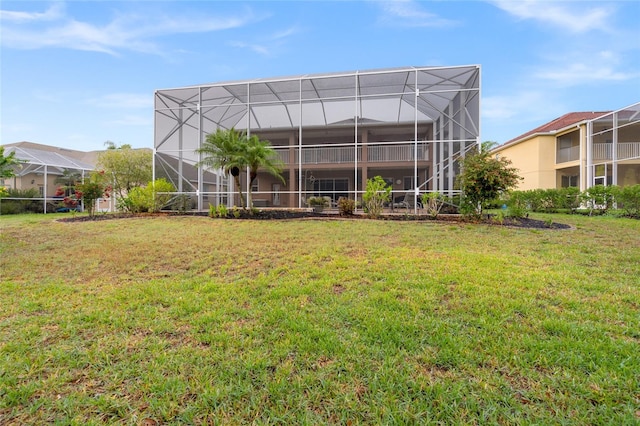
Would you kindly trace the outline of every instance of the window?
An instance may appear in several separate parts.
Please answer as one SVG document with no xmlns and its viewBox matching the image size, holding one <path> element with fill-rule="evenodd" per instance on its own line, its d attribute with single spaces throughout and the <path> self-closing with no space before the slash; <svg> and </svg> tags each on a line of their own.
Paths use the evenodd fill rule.
<svg viewBox="0 0 640 426">
<path fill-rule="evenodd" d="M 251 191 L 254 192 L 258 192 L 259 190 L 259 185 L 258 178 L 256 178 L 253 182 L 251 187 Z"/>
<path fill-rule="evenodd" d="M 339 197 L 348 197 L 348 179 L 344 178 L 337 178 L 335 179 L 318 179 L 313 182 L 313 191 L 315 196 L 327 196 L 332 198 L 332 200 L 337 201 Z"/>
<path fill-rule="evenodd" d="M 415 189 L 415 180 L 413 176 L 405 176 L 404 179 L 404 185 L 403 189 L 406 190 L 411 190 Z"/>
<path fill-rule="evenodd" d="M 570 149 L 572 146 L 572 140 L 571 135 L 565 135 L 558 138 L 558 147 L 560 150 L 565 149 Z"/>
<path fill-rule="evenodd" d="M 573 187 L 577 187 L 578 185 L 578 177 L 577 175 L 571 176 L 566 175 L 562 175 L 561 180 L 561 186 L 562 188 Z"/>
</svg>

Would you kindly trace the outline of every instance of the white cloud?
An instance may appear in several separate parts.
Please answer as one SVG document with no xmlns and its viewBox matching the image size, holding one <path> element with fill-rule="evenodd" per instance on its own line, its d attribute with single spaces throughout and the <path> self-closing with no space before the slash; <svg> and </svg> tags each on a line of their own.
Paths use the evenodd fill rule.
<svg viewBox="0 0 640 426">
<path fill-rule="evenodd" d="M 543 117 L 549 116 L 550 108 L 562 112 L 562 107 L 552 100 L 548 94 L 542 91 L 524 91 L 510 95 L 500 95 L 483 97 L 482 102 L 482 112 L 483 118 L 490 120 L 501 121 L 512 120 L 517 117 L 526 117 L 525 121 L 536 121 Z"/>
<path fill-rule="evenodd" d="M 501 9 L 521 19 L 530 19 L 539 21 L 543 23 L 549 23 L 568 30 L 575 33 L 582 33 L 593 30 L 606 30 L 610 24 L 610 18 L 613 12 L 611 7 L 601 5 L 603 3 L 545 1 L 533 0 L 495 0 L 492 3 Z"/>
<path fill-rule="evenodd" d="M 640 73 L 636 72 L 625 72 L 618 70 L 621 61 L 618 53 L 608 50 L 599 52 L 589 52 L 588 54 L 576 55 L 570 55 L 556 59 L 546 66 L 545 69 L 539 69 L 533 76 L 543 80 L 551 81 L 563 86 L 574 86 L 596 82 L 613 81 L 623 81 L 640 77 Z"/>
<path fill-rule="evenodd" d="M 56 20 L 62 17 L 64 13 L 64 3 L 57 2 L 44 12 L 28 12 L 14 11 L 0 10 L 0 20 L 4 21 L 17 22 L 51 21 Z"/>
<path fill-rule="evenodd" d="M 264 45 L 247 43 L 238 41 L 230 42 L 230 46 L 244 49 L 248 49 L 256 53 L 267 56 L 271 54 L 271 49 Z"/>
<path fill-rule="evenodd" d="M 571 85 L 578 85 L 601 81 L 624 81 L 632 78 L 638 74 L 625 73 L 614 70 L 614 68 L 606 64 L 595 67 L 582 63 L 573 63 L 560 68 L 553 67 L 553 70 L 543 71 L 539 72 L 536 76 L 540 78 L 553 81 L 566 86 Z"/>
<path fill-rule="evenodd" d="M 383 11 L 384 15 L 380 17 L 379 22 L 386 25 L 410 27 L 441 27 L 455 25 L 455 21 L 449 20 L 427 11 L 418 2 L 411 0 L 395 0 L 379 3 Z"/>
<path fill-rule="evenodd" d="M 256 53 L 266 56 L 271 56 L 286 43 L 286 40 L 299 32 L 298 27 L 294 26 L 269 35 L 263 38 L 264 43 L 251 43 L 240 41 L 233 41 L 228 43 L 233 47 L 248 49 Z"/>
<path fill-rule="evenodd" d="M 235 16 L 193 16 L 139 15 L 133 14 L 117 16 L 105 25 L 100 25 L 79 21 L 64 14 L 62 8 L 55 5 L 44 13 L 34 13 L 2 11 L 3 31 L 1 43 L 9 47 L 23 49 L 35 49 L 51 47 L 100 52 L 115 55 L 126 50 L 163 55 L 162 49 L 152 40 L 158 36 L 193 33 L 205 33 L 241 27 L 260 18 L 255 17 L 251 10 L 247 9 Z"/>
</svg>

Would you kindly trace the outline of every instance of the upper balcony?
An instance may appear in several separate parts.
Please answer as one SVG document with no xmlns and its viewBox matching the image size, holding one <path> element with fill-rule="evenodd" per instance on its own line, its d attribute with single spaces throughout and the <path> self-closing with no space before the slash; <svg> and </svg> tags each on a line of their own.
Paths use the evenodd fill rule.
<svg viewBox="0 0 640 426">
<path fill-rule="evenodd" d="M 626 142 L 622 143 L 618 143 L 616 146 L 617 153 L 616 160 L 636 159 L 640 159 L 640 142 Z M 613 143 L 593 143 L 593 161 L 600 161 L 613 160 Z"/>
<path fill-rule="evenodd" d="M 352 146 L 342 146 L 336 147 L 325 146 L 321 147 L 303 147 L 302 150 L 301 160 L 303 165 L 337 164 L 354 163 L 356 159 L 356 151 L 358 163 L 363 161 L 363 146 L 358 146 L 357 150 Z M 416 157 L 416 147 L 414 143 L 399 144 L 369 145 L 365 147 L 367 154 L 366 159 L 368 163 L 413 162 Z M 418 161 L 430 161 L 428 143 L 419 143 L 417 147 L 417 157 Z M 281 161 L 286 165 L 291 164 L 289 147 L 274 147 L 278 153 Z M 300 151 L 299 148 L 294 148 L 294 164 L 298 164 Z"/>
<path fill-rule="evenodd" d="M 580 150 L 580 146 L 574 146 L 566 148 L 558 149 L 556 155 L 556 162 L 557 164 L 566 162 L 575 161 L 579 159 Z"/>
<path fill-rule="evenodd" d="M 640 142 L 626 142 L 617 144 L 617 156 L 616 160 L 636 159 L 640 158 Z M 593 143 L 593 161 L 602 161 L 613 160 L 613 143 Z M 580 150 L 580 146 L 572 146 L 574 147 L 558 149 L 556 155 L 556 164 L 579 160 Z"/>
</svg>

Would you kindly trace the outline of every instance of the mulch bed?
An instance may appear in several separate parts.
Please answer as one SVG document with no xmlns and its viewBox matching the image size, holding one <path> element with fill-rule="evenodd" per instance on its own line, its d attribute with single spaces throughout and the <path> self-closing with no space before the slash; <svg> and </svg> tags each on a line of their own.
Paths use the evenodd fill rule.
<svg viewBox="0 0 640 426">
<path fill-rule="evenodd" d="M 524 228 L 543 229 L 571 229 L 570 225 L 527 218 L 505 218 L 501 223 L 489 215 L 483 215 L 482 219 L 475 221 L 463 218 L 459 215 L 440 215 L 435 219 L 425 215 L 401 214 L 383 214 L 378 220 L 407 221 L 432 221 L 454 223 L 479 224 Z M 302 210 L 278 210 L 266 209 L 251 214 L 247 211 L 241 211 L 239 217 L 230 216 L 224 220 L 281 220 L 304 219 L 334 220 L 338 219 L 349 220 L 368 219 L 367 215 L 359 214 L 348 216 L 341 216 L 334 212 L 317 212 Z M 80 216 L 57 219 L 62 222 L 79 222 L 131 218 L 142 218 L 176 216 L 208 216 L 208 212 L 183 213 L 167 212 L 151 214 L 132 214 L 128 213 L 98 214 L 92 218 L 84 215 Z"/>
</svg>

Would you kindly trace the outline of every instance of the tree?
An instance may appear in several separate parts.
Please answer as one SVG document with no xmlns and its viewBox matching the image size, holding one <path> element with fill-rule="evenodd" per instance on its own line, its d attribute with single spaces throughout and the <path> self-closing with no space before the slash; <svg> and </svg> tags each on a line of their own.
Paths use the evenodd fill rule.
<svg viewBox="0 0 640 426">
<path fill-rule="evenodd" d="M 0 178 L 9 178 L 15 176 L 15 166 L 21 167 L 19 165 L 25 161 L 19 159 L 15 157 L 15 151 L 11 152 L 6 157 L 4 154 L 5 147 L 0 145 Z"/>
<path fill-rule="evenodd" d="M 494 148 L 500 145 L 499 144 L 499 143 L 495 141 L 485 141 L 481 143 L 481 151 L 485 152 L 486 151 L 490 151 Z"/>
<path fill-rule="evenodd" d="M 516 168 L 510 167 L 511 161 L 506 158 L 491 154 L 488 149 L 480 149 L 479 152 L 469 154 L 461 160 L 461 172 L 457 178 L 457 182 L 463 193 L 461 212 L 474 216 L 480 216 L 486 203 L 497 198 L 501 193 L 516 187 L 521 178 Z"/>
<path fill-rule="evenodd" d="M 111 186 L 106 181 L 106 177 L 104 171 L 94 172 L 82 183 L 77 184 L 75 188 L 75 200 L 82 200 L 84 204 L 84 208 L 88 211 L 90 217 L 94 217 L 95 215 L 96 200 L 103 198 L 109 198 L 111 194 Z"/>
<path fill-rule="evenodd" d="M 224 174 L 232 176 L 239 192 L 241 207 L 245 209 L 245 199 L 241 189 L 240 174 L 241 169 L 245 168 L 247 164 L 243 152 L 242 140 L 245 136 L 232 128 L 228 130 L 217 129 L 215 133 L 208 134 L 201 148 L 195 151 L 203 156 L 201 161 L 197 163 L 198 167 L 206 166 L 215 169 L 222 169 Z"/>
<path fill-rule="evenodd" d="M 153 155 L 150 150 L 134 149 L 126 143 L 118 147 L 114 142 L 106 141 L 107 150 L 99 154 L 98 159 L 98 167 L 104 170 L 106 175 L 111 179 L 113 188 L 114 195 L 119 201 L 123 200 L 131 189 L 142 186 L 153 179 L 152 171 Z"/>
<path fill-rule="evenodd" d="M 204 156 L 198 164 L 199 167 L 205 166 L 216 169 L 222 169 L 224 174 L 232 176 L 240 196 L 241 208 L 252 207 L 251 194 L 251 187 L 257 176 L 258 171 L 262 169 L 284 181 L 281 175 L 281 165 L 275 151 L 270 145 L 269 141 L 263 140 L 256 136 L 247 137 L 245 133 L 241 133 L 232 128 L 228 130 L 219 129 L 208 135 L 202 147 L 195 151 Z M 248 200 L 245 201 L 240 179 L 240 171 L 249 168 L 249 177 Z"/>
<path fill-rule="evenodd" d="M 266 140 L 262 140 L 257 136 L 254 135 L 246 139 L 246 144 L 244 148 L 245 159 L 249 169 L 248 204 L 249 207 L 253 207 L 252 197 L 252 193 L 251 189 L 256 178 L 259 168 L 267 172 L 280 179 L 284 185 L 285 181 L 281 174 L 282 168 L 282 163 L 279 158 L 276 151 L 271 147 L 270 142 Z"/>
</svg>

